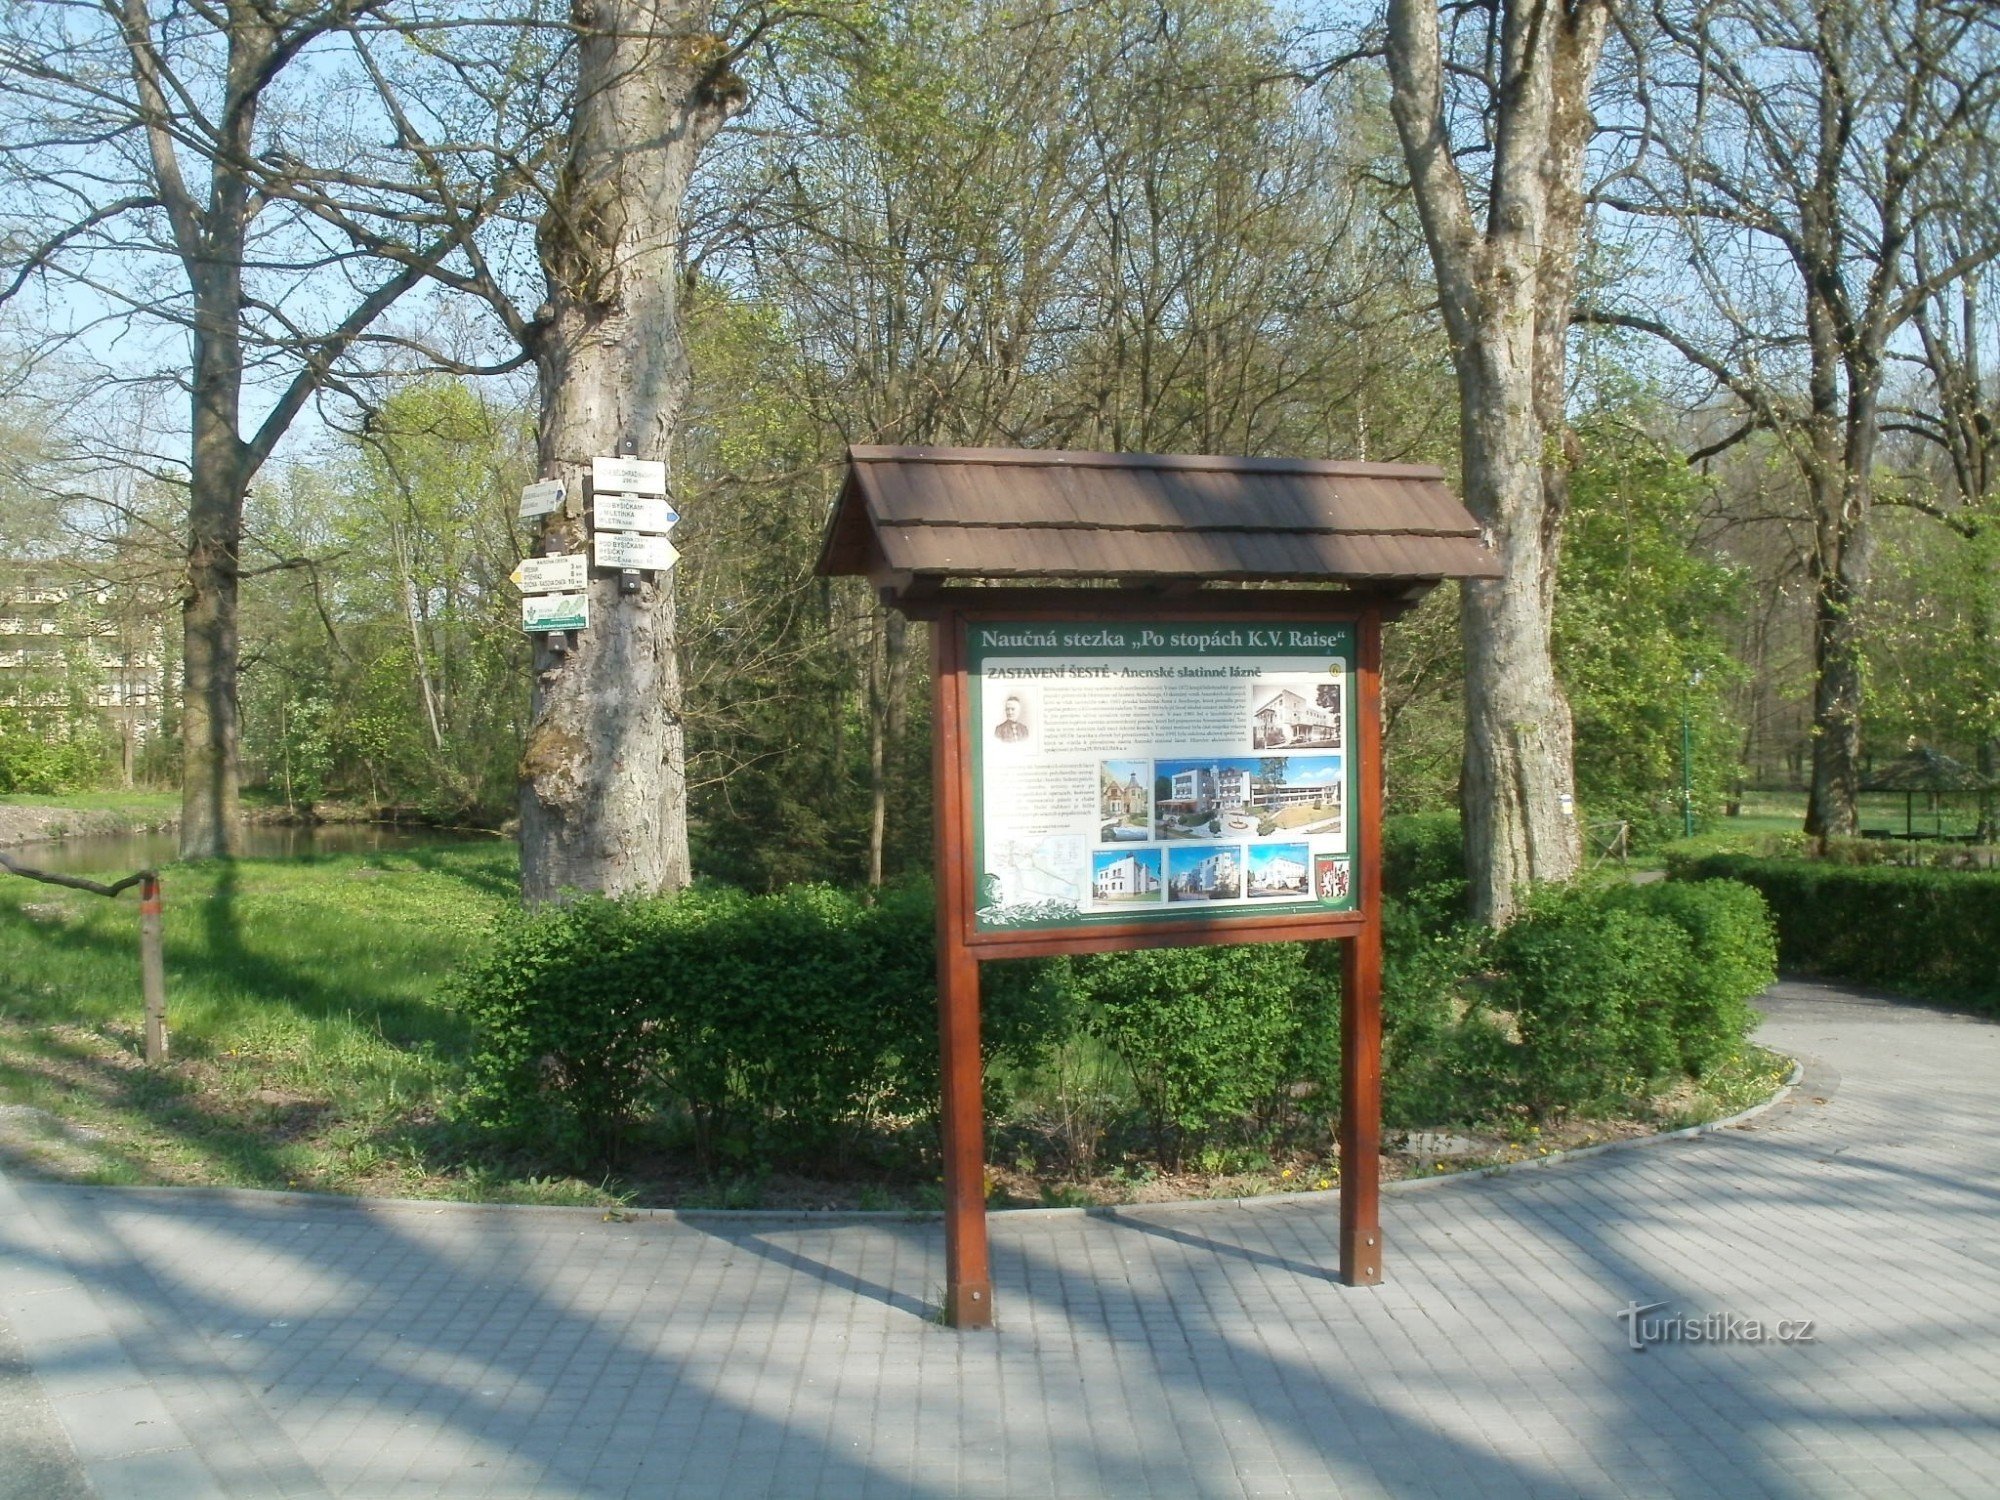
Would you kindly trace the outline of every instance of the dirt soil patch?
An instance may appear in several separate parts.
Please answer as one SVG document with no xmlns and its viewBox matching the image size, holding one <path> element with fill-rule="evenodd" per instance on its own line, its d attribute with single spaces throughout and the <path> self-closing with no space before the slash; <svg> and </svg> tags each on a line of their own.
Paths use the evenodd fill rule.
<svg viewBox="0 0 2000 1500">
<path fill-rule="evenodd" d="M 178 813 L 169 812 L 147 815 L 116 809 L 84 809 L 0 804 L 0 848 L 81 836 L 159 831 L 178 826 Z"/>
</svg>

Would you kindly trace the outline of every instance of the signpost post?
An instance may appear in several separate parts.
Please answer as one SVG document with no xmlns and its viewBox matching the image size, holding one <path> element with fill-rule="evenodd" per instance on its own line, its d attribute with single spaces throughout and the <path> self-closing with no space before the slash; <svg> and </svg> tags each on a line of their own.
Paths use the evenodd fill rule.
<svg viewBox="0 0 2000 1500">
<path fill-rule="evenodd" d="M 1335 939 L 1342 942 L 1339 1280 L 1351 1286 L 1380 1282 L 1381 630 L 1441 578 L 1498 576 L 1476 524 L 1432 469 L 1411 466 L 1166 456 L 857 448 L 821 554 L 821 573 L 866 573 L 889 604 L 932 625 L 937 958 L 945 1193 L 945 1321 L 960 1328 L 990 1327 L 996 1315 L 985 1219 L 979 992 L 980 961 L 1182 945 Z M 1206 581 L 1335 584 L 1332 588 L 1202 588 Z"/>
</svg>

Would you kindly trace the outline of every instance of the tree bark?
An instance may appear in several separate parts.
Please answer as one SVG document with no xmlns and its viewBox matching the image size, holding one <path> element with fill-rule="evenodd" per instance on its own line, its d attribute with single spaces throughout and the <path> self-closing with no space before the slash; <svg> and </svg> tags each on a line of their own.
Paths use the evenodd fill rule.
<svg viewBox="0 0 2000 1500">
<path fill-rule="evenodd" d="M 182 813 L 179 856 L 184 859 L 227 858 L 234 852 L 240 811 L 238 627 L 239 559 L 245 486 L 240 457 L 228 451 L 237 446 L 233 423 L 201 408 L 203 383 L 198 377 L 189 508 L 190 541 L 183 599 Z M 239 385 L 228 391 L 232 406 Z"/>
<path fill-rule="evenodd" d="M 1461 787 L 1467 863 L 1475 914 L 1496 926 L 1510 919 L 1524 885 L 1572 878 L 1581 867 L 1569 708 L 1556 676 L 1551 649 L 1555 580 L 1567 494 L 1564 416 L 1565 348 L 1582 222 L 1580 174 L 1592 124 L 1587 97 L 1604 38 L 1608 12 L 1601 0 L 1510 0 L 1501 7 L 1486 225 L 1477 227 L 1445 113 L 1446 75 L 1437 7 L 1429 0 L 1391 0 L 1388 54 L 1394 116 L 1431 254 L 1460 384 L 1464 499 L 1487 529 L 1507 572 L 1500 581 L 1467 583 L 1463 591 L 1462 629 L 1466 648 L 1466 736 Z"/>
<path fill-rule="evenodd" d="M 231 13 L 227 39 L 225 140 L 211 162 L 207 201 L 198 208 L 180 174 L 176 145 L 167 128 L 171 107 L 150 45 L 151 20 L 142 0 L 125 0 L 124 17 L 138 95 L 146 110 L 152 163 L 193 299 L 189 541 L 183 600 L 182 806 L 179 853 L 183 859 L 226 858 L 234 852 L 240 808 L 238 607 L 243 508 L 256 462 L 239 434 L 245 351 L 239 319 L 244 299 L 244 253 L 253 210 L 250 186 L 236 166 L 254 141 L 262 79 L 277 44 L 276 31 L 249 12 Z"/>
<path fill-rule="evenodd" d="M 886 838 L 890 792 L 890 757 L 901 736 L 904 694 L 907 688 L 909 658 L 906 618 L 899 612 L 878 607 L 873 613 L 868 690 L 871 811 L 868 856 L 868 884 L 879 889 L 884 879 Z"/>
<path fill-rule="evenodd" d="M 571 17 L 581 37 L 568 160 L 537 240 L 549 297 L 532 339 L 540 391 L 539 452 L 544 474 L 565 480 L 570 498 L 541 528 L 545 548 L 575 552 L 589 546 L 583 511 L 591 457 L 629 453 L 666 462 L 689 376 L 680 327 L 683 199 L 700 150 L 743 99 L 724 44 L 707 30 L 705 7 L 668 0 L 575 0 Z M 589 588 L 590 625 L 564 654 L 537 640 L 531 722 L 520 770 L 523 896 L 530 905 L 562 899 L 565 893 L 655 893 L 676 891 L 690 880 L 684 750 L 672 572 L 647 574 L 637 594 L 620 595 L 617 575 L 594 572 Z"/>
</svg>

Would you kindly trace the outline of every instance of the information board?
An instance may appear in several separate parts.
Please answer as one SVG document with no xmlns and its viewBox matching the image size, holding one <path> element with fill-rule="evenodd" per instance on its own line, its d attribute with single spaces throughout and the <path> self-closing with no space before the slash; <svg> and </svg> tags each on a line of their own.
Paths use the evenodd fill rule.
<svg viewBox="0 0 2000 1500">
<path fill-rule="evenodd" d="M 588 594 L 566 594 L 529 595 L 522 599 L 523 627 L 530 632 L 564 632 L 588 629 Z"/>
<path fill-rule="evenodd" d="M 968 622 L 966 646 L 975 878 L 973 930 L 984 934 L 1202 919 L 1203 923 L 1352 911 L 1357 898 L 1353 717 L 1356 629 L 1350 621 Z"/>
</svg>

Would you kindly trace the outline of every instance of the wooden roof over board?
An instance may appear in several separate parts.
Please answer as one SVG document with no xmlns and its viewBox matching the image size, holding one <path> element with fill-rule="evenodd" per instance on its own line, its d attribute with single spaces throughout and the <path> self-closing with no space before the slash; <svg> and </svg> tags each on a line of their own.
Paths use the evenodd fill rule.
<svg viewBox="0 0 2000 1500">
<path fill-rule="evenodd" d="M 867 575 L 896 600 L 952 582 L 1002 580 L 1148 582 L 1344 582 L 1371 592 L 1420 590 L 1446 578 L 1500 577 L 1499 557 L 1482 541 L 1480 527 L 1431 466 L 1283 459 L 952 448 L 856 446 L 824 543 L 817 571 L 832 575 Z"/>
</svg>

